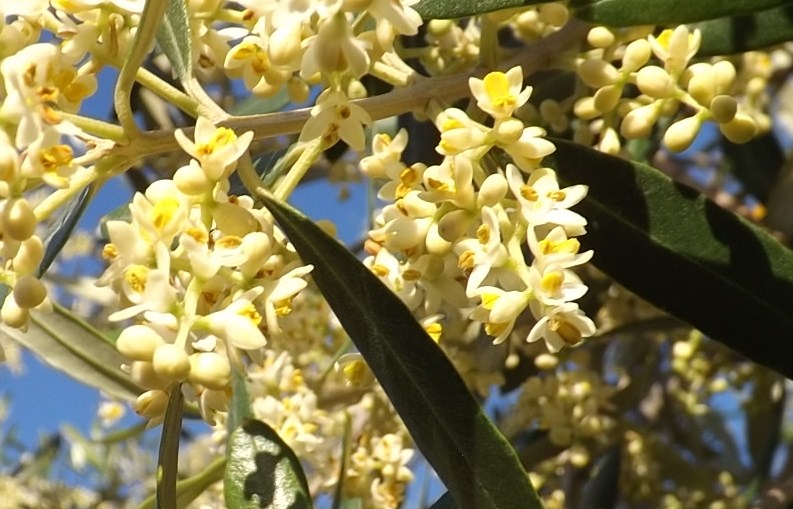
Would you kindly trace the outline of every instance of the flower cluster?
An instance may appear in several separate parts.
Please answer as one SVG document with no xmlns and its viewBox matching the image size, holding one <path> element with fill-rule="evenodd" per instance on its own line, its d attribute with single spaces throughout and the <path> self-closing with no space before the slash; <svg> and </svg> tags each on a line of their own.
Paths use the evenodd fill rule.
<svg viewBox="0 0 793 509">
<path fill-rule="evenodd" d="M 198 120 L 193 142 L 181 131 L 177 131 L 177 141 L 193 159 L 174 174 L 173 180 L 157 180 L 142 194 L 137 194 L 130 205 L 131 221 L 110 221 L 106 224 L 110 243 L 106 245 L 102 254 L 110 263 L 98 283 L 109 286 L 117 293 L 122 309 L 110 315 L 111 320 L 135 319 L 135 324 L 123 329 L 116 347 L 131 360 L 130 371 L 134 379 L 148 390 L 137 399 L 136 411 L 153 421 L 162 417 L 170 388 L 176 383 L 187 382 L 206 420 L 212 422 L 216 411 L 226 409 L 231 369 L 244 370 L 242 354 L 259 361 L 268 337 L 281 334 L 280 317 L 290 314 L 292 298 L 307 285 L 304 278 L 312 268 L 302 264 L 265 211 L 254 208 L 252 198 L 228 195 L 228 178 L 241 154 L 247 149 L 252 134 L 237 135 L 229 129 L 216 127 L 204 118 Z"/>
<path fill-rule="evenodd" d="M 596 132 L 598 137 L 597 146 L 602 151 L 615 154 L 621 151 L 621 142 L 617 132 L 627 139 L 640 139 L 650 137 L 654 128 L 662 117 L 675 117 L 681 107 L 694 112 L 690 116 L 677 120 L 666 129 L 663 140 L 667 148 L 676 152 L 684 150 L 690 146 L 704 122 L 710 120 L 717 123 L 722 134 L 732 142 L 741 143 L 748 141 L 759 131 L 754 115 L 741 109 L 734 95 L 736 88 L 736 69 L 730 61 L 690 63 L 700 46 L 701 36 L 698 30 L 691 32 L 685 25 L 666 30 L 656 36 L 636 30 L 620 34 L 600 26 L 591 30 L 588 39 L 594 48 L 579 60 L 577 67 L 578 77 L 595 92 L 578 99 L 572 108 L 579 121 L 576 137 L 587 144 Z M 635 97 L 626 91 L 633 85 L 640 93 Z M 654 57 L 658 65 L 648 65 Z M 620 60 L 620 66 L 616 67 L 612 62 Z"/>
<path fill-rule="evenodd" d="M 518 66 L 505 73 L 491 72 L 482 79 L 472 78 L 469 85 L 479 107 L 493 119 L 492 127 L 475 121 L 461 110 L 452 108 L 439 112 L 436 119 L 442 138 L 436 150 L 445 157 L 440 164 L 428 167 L 420 163 L 408 167 L 399 160 L 407 140 L 403 130 L 392 140 L 381 134 L 376 137 L 373 147 L 374 155 L 361 160 L 362 171 L 372 178 L 387 180 L 377 196 L 391 202 L 377 215 L 368 246 L 371 255 L 363 262 L 403 299 L 428 325 L 452 322 L 461 310 L 472 309 L 465 317 L 481 324 L 496 344 L 507 340 L 521 314 L 529 309 L 537 321 L 525 339 L 531 343 L 542 338 L 552 353 L 594 334 L 595 327 L 575 303 L 588 289 L 571 269 L 589 261 L 592 251 L 580 252 L 578 236 L 585 232 L 586 219 L 569 209 L 586 195 L 586 186 L 561 187 L 554 170 L 541 166 L 541 160 L 556 149 L 539 127 L 526 126 L 512 114 L 530 99 L 531 88 L 523 88 L 522 71 Z M 493 166 L 495 151 L 505 154 L 511 162 Z M 523 252 L 529 252 L 530 264 Z"/>
</svg>

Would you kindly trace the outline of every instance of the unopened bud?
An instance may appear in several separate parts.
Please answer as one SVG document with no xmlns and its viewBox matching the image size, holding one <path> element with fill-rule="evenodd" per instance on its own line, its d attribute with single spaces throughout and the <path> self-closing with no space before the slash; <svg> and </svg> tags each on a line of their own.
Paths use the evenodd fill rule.
<svg viewBox="0 0 793 509">
<path fill-rule="evenodd" d="M 560 27 L 566 24 L 569 19 L 570 14 L 566 6 L 565 6 L 560 3 L 544 3 L 539 6 L 538 9 L 541 20 L 555 27 Z"/>
<path fill-rule="evenodd" d="M 506 178 L 498 172 L 487 177 L 480 188 L 477 198 L 477 204 L 480 209 L 485 206 L 492 207 L 504 198 L 508 189 L 508 184 Z"/>
<path fill-rule="evenodd" d="M 669 127 L 666 132 L 663 140 L 668 149 L 674 152 L 680 152 L 689 147 L 697 135 L 701 126 L 701 120 L 696 114 L 676 122 Z"/>
<path fill-rule="evenodd" d="M 213 390 L 221 390 L 225 388 L 229 385 L 231 372 L 230 364 L 227 358 L 217 353 L 211 352 L 199 352 L 191 355 L 189 359 L 190 363 L 190 369 L 189 380 Z"/>
<path fill-rule="evenodd" d="M 287 83 L 287 91 L 291 102 L 297 104 L 303 103 L 307 101 L 310 93 L 310 88 L 306 81 L 297 76 L 292 76 Z"/>
<path fill-rule="evenodd" d="M 33 209 L 25 198 L 12 198 L 7 200 L 3 209 L 2 218 L 3 233 L 12 239 L 22 241 L 26 240 L 32 236 L 35 232 L 37 221 Z"/>
<path fill-rule="evenodd" d="M 622 93 L 622 87 L 618 85 L 610 85 L 599 89 L 595 94 L 594 99 L 594 107 L 600 112 L 609 112 L 616 108 Z"/>
<path fill-rule="evenodd" d="M 654 125 L 657 120 L 657 108 L 652 104 L 640 107 L 629 112 L 623 119 L 620 128 L 620 132 L 625 138 L 634 139 L 648 138 Z"/>
<path fill-rule="evenodd" d="M 589 59 L 582 62 L 578 68 L 578 73 L 582 80 L 589 86 L 594 88 L 598 88 L 613 84 L 619 79 L 619 72 L 609 63 L 600 59 Z"/>
<path fill-rule="evenodd" d="M 186 379 L 190 371 L 190 364 L 188 356 L 182 347 L 172 344 L 166 343 L 158 347 L 155 351 L 152 360 L 152 365 L 155 373 L 166 380 L 179 381 Z"/>
<path fill-rule="evenodd" d="M 6 325 L 10 327 L 25 330 L 27 327 L 29 316 L 29 310 L 20 307 L 16 302 L 12 293 L 7 295 L 0 312 L 0 320 Z"/>
<path fill-rule="evenodd" d="M 710 110 L 715 120 L 721 124 L 731 122 L 737 113 L 737 102 L 734 97 L 726 95 L 718 95 L 710 102 Z"/>
<path fill-rule="evenodd" d="M 131 363 L 130 370 L 130 376 L 135 383 L 145 389 L 163 389 L 169 385 L 168 381 L 161 378 L 155 373 L 151 362 L 141 361 L 136 361 Z"/>
<path fill-rule="evenodd" d="M 13 270 L 18 275 L 32 274 L 37 272 L 43 258 L 44 252 L 43 243 L 39 237 L 34 235 L 22 242 L 16 254 L 13 259 Z"/>
<path fill-rule="evenodd" d="M 601 112 L 595 108 L 594 97 L 583 97 L 576 101 L 573 110 L 576 116 L 585 120 L 590 120 L 600 116 Z"/>
<path fill-rule="evenodd" d="M 302 27 L 301 23 L 293 23 L 295 22 L 279 27 L 270 35 L 268 47 L 268 55 L 272 63 L 279 66 L 285 66 L 289 65 L 301 55 L 301 35 Z"/>
<path fill-rule="evenodd" d="M 189 196 L 196 196 L 204 194 L 211 190 L 214 183 L 210 181 L 205 172 L 194 159 L 191 163 L 178 169 L 175 173 L 173 179 L 174 183 L 178 190 Z"/>
<path fill-rule="evenodd" d="M 757 133 L 758 128 L 756 122 L 749 115 L 742 113 L 738 113 L 731 121 L 720 125 L 720 130 L 728 140 L 734 143 L 745 143 L 752 139 Z"/>
<path fill-rule="evenodd" d="M 438 233 L 443 239 L 449 242 L 454 242 L 462 236 L 471 224 L 471 218 L 467 210 L 460 209 L 449 212 L 442 217 L 438 223 Z"/>
<path fill-rule="evenodd" d="M 667 71 L 660 67 L 656 66 L 647 66 L 638 71 L 636 78 L 637 80 L 637 85 L 641 92 L 655 98 L 659 99 L 669 97 L 675 91 L 676 87 L 674 81 Z"/>
<path fill-rule="evenodd" d="M 632 42 L 626 47 L 622 62 L 622 70 L 628 72 L 632 72 L 643 66 L 648 62 L 651 55 L 651 44 L 645 39 L 639 39 Z"/>
<path fill-rule="evenodd" d="M 145 418 L 150 419 L 154 419 L 160 417 L 164 414 L 167 407 L 169 397 L 167 393 L 161 390 L 153 390 L 142 393 L 137 399 L 134 404 L 134 409 L 136 413 Z"/>
<path fill-rule="evenodd" d="M 116 341 L 116 347 L 120 353 L 131 360 L 151 362 L 154 353 L 157 348 L 165 343 L 162 337 L 155 331 L 149 327 L 144 325 L 133 325 L 123 330 Z"/>
<path fill-rule="evenodd" d="M 613 32 L 609 29 L 603 26 L 599 26 L 591 29 L 588 33 L 587 40 L 590 45 L 597 48 L 604 48 L 613 44 L 615 40 Z"/>
<path fill-rule="evenodd" d="M 24 275 L 15 282 L 13 293 L 15 302 L 22 308 L 27 309 L 34 308 L 43 302 L 47 295 L 47 290 L 43 283 L 37 277 L 30 275 Z"/>
<path fill-rule="evenodd" d="M 218 203 L 212 212 L 212 216 L 215 221 L 216 225 L 224 234 L 233 236 L 242 237 L 259 229 L 259 223 L 249 210 L 235 204 L 226 202 L 224 203 Z"/>
</svg>

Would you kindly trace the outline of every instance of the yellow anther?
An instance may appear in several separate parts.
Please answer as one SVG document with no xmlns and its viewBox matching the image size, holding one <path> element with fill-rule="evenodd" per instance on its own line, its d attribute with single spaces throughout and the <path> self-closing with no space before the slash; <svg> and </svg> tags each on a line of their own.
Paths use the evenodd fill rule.
<svg viewBox="0 0 793 509">
<path fill-rule="evenodd" d="M 563 201 L 566 197 L 566 193 L 565 192 L 560 190 L 558 190 L 554 191 L 548 192 L 547 196 L 551 199 L 555 201 L 559 202 Z"/>
<path fill-rule="evenodd" d="M 549 328 L 559 334 L 564 341 L 569 345 L 575 345 L 581 342 L 582 336 L 580 331 L 570 323 L 563 320 L 558 317 L 555 317 L 550 320 Z"/>
<path fill-rule="evenodd" d="M 442 333 L 442 325 L 439 323 L 434 323 L 424 327 L 424 328 L 428 335 L 432 338 L 434 342 L 439 343 Z"/>
<path fill-rule="evenodd" d="M 124 279 L 135 292 L 142 293 L 145 289 L 148 277 L 149 269 L 142 265 L 131 265 L 126 270 L 124 274 Z"/>
<path fill-rule="evenodd" d="M 156 229 L 161 230 L 172 220 L 179 207 L 179 202 L 176 198 L 170 197 L 166 197 L 156 203 L 151 213 L 151 219 Z"/>
<path fill-rule="evenodd" d="M 491 231 L 489 225 L 482 224 L 477 228 L 476 235 L 478 240 L 480 244 L 485 245 L 489 243 L 491 235 Z"/>
<path fill-rule="evenodd" d="M 243 241 L 240 237 L 232 235 L 228 235 L 221 238 L 216 241 L 215 246 L 218 249 L 233 249 L 239 247 Z"/>
<path fill-rule="evenodd" d="M 523 198 L 529 201 L 537 201 L 539 195 L 536 190 L 532 187 L 528 185 L 523 185 L 520 189 L 520 193 Z"/>
<path fill-rule="evenodd" d="M 462 270 L 469 270 L 473 268 L 475 259 L 475 254 L 472 250 L 467 250 L 460 254 L 458 261 L 458 267 Z"/>
<path fill-rule="evenodd" d="M 564 276 L 561 272 L 557 271 L 551 271 L 543 276 L 540 284 L 543 291 L 550 294 L 554 294 L 558 292 L 561 288 L 562 284 L 564 280 Z"/>
<path fill-rule="evenodd" d="M 371 271 L 376 275 L 380 277 L 386 277 L 389 275 L 390 271 L 388 268 L 380 264 L 375 264 L 371 267 Z"/>
</svg>

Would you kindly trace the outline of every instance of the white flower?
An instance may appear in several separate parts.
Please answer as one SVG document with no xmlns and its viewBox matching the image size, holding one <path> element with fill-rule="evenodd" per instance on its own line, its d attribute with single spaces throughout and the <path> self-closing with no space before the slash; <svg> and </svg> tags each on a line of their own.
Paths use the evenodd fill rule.
<svg viewBox="0 0 793 509">
<path fill-rule="evenodd" d="M 539 267 L 546 267 L 550 265 L 555 265 L 564 268 L 568 268 L 586 263 L 593 257 L 593 251 L 587 251 L 583 253 L 579 253 L 580 243 L 576 238 L 570 238 L 563 227 L 555 227 L 542 240 L 538 239 L 534 228 L 528 229 L 527 234 L 528 245 L 535 258 L 535 264 Z"/>
<path fill-rule="evenodd" d="M 404 0 L 400 1 L 390 0 L 372 0 L 366 9 L 376 21 L 388 21 L 398 33 L 406 35 L 413 35 L 417 33 L 419 27 L 423 22 L 421 16 L 413 9 L 409 6 L 416 4 L 420 0 Z"/>
<path fill-rule="evenodd" d="M 583 338 L 592 336 L 596 330 L 594 322 L 585 315 L 575 303 L 567 303 L 547 308 L 542 312 L 536 313 L 534 301 L 531 308 L 534 313 L 542 316 L 532 329 L 526 339 L 530 343 L 543 338 L 549 351 L 553 353 L 557 352 L 564 347 L 577 345 Z"/>
<path fill-rule="evenodd" d="M 512 159 L 518 167 L 525 171 L 531 171 L 536 168 L 542 159 L 554 152 L 556 148 L 554 144 L 543 137 L 547 134 L 544 129 L 534 126 L 524 128 L 519 138 L 515 141 L 510 143 L 497 143 Z"/>
<path fill-rule="evenodd" d="M 438 122 L 441 133 L 441 140 L 435 150 L 442 155 L 456 155 L 467 150 L 479 148 L 487 145 L 489 141 L 487 136 L 490 129 L 470 119 L 464 111 L 456 108 L 449 108 L 444 111 Z"/>
<path fill-rule="evenodd" d="M 310 37 L 304 41 L 305 49 L 300 73 L 303 78 L 308 79 L 319 72 L 327 74 L 348 72 L 358 79 L 369 71 L 370 60 L 367 50 L 371 47 L 369 43 L 356 37 L 347 18 L 344 13 L 338 11 L 335 15 L 322 22 L 316 36 Z"/>
<path fill-rule="evenodd" d="M 498 71 L 488 73 L 483 79 L 469 78 L 469 86 L 473 95 L 477 100 L 477 106 L 497 120 L 509 118 L 515 110 L 527 102 L 532 92 L 532 87 L 523 87 L 523 75 L 521 66 L 516 66 L 505 73 Z"/>
<path fill-rule="evenodd" d="M 177 129 L 174 134 L 176 140 L 183 150 L 193 157 L 198 160 L 209 179 L 216 182 L 227 178 L 235 167 L 238 159 L 247 149 L 253 137 L 253 133 L 249 131 L 238 137 L 232 130 L 224 127 L 215 127 L 207 118 L 199 117 L 196 123 L 194 134 L 195 142 L 190 141 L 181 129 Z"/>
<path fill-rule="evenodd" d="M 505 264 L 509 258 L 507 250 L 501 240 L 501 230 L 496 212 L 490 207 L 483 207 L 481 212 L 482 218 L 482 224 L 477 228 L 476 239 L 467 239 L 460 242 L 458 247 L 473 253 L 473 262 L 474 266 L 469 276 L 466 288 L 466 294 L 470 297 L 474 296 L 479 287 L 492 270 Z"/>
<path fill-rule="evenodd" d="M 474 207 L 475 201 L 475 191 L 473 185 L 474 164 L 469 157 L 462 156 L 447 156 L 440 165 L 433 165 L 426 169 L 423 174 L 424 187 L 427 191 L 420 193 L 420 197 L 427 201 L 435 203 L 447 201 L 462 209 L 470 209 Z"/>
<path fill-rule="evenodd" d="M 519 202 L 521 214 L 530 226 L 539 226 L 549 223 L 572 228 L 581 227 L 587 224 L 586 218 L 568 209 L 582 200 L 588 189 L 586 185 L 576 185 L 560 189 L 554 170 L 547 168 L 541 168 L 531 173 L 527 182 L 524 182 L 521 172 L 513 164 L 508 164 L 506 172 L 509 185 L 512 192 Z"/>
<path fill-rule="evenodd" d="M 587 292 L 588 288 L 574 272 L 555 265 L 541 267 L 537 264 L 533 264 L 529 270 L 529 281 L 536 298 L 546 305 L 558 305 L 568 301 L 576 300 L 582 296 Z"/>
<path fill-rule="evenodd" d="M 350 102 L 344 93 L 327 89 L 317 99 L 317 104 L 311 109 L 311 117 L 304 126 L 300 135 L 300 141 L 308 141 L 321 137 L 325 139 L 326 145 L 332 145 L 340 139 L 347 143 L 351 148 L 357 151 L 363 151 L 365 147 L 365 137 L 364 126 L 372 123 L 371 117 L 362 107 Z"/>
<path fill-rule="evenodd" d="M 252 302 L 262 294 L 263 288 L 255 287 L 237 296 L 225 309 L 216 312 L 196 321 L 198 326 L 206 326 L 209 331 L 225 341 L 232 346 L 244 350 L 254 350 L 264 347 L 267 341 L 259 327 L 263 319 Z"/>
<path fill-rule="evenodd" d="M 701 32 L 697 29 L 690 33 L 687 26 L 683 25 L 679 25 L 674 30 L 670 29 L 665 30 L 656 38 L 651 35 L 648 38 L 653 53 L 661 60 L 665 63 L 665 69 L 670 72 L 673 76 L 678 76 L 685 68 L 689 61 L 696 53 L 700 47 L 701 39 Z"/>
<path fill-rule="evenodd" d="M 507 339 L 513 328 L 516 320 L 528 305 L 530 300 L 529 293 L 525 291 L 503 291 L 498 287 L 480 287 L 477 293 L 481 298 L 481 304 L 471 312 L 471 318 L 485 324 L 485 332 L 489 335 L 494 337 L 493 344 L 498 344 Z"/>
</svg>

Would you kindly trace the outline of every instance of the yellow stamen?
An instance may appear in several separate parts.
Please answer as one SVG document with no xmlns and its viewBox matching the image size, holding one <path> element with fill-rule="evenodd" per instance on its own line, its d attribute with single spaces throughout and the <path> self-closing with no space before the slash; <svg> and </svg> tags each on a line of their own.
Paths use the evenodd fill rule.
<svg viewBox="0 0 793 509">
<path fill-rule="evenodd" d="M 561 288 L 564 278 L 563 274 L 558 271 L 551 271 L 543 276 L 540 284 L 543 291 L 550 294 L 554 294 L 558 293 Z"/>
</svg>

